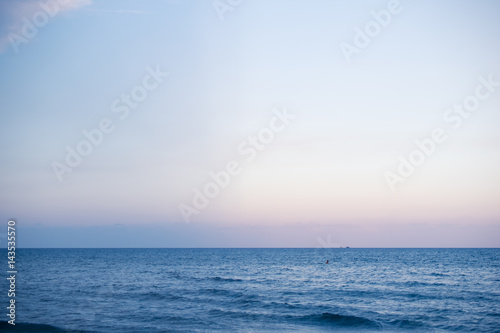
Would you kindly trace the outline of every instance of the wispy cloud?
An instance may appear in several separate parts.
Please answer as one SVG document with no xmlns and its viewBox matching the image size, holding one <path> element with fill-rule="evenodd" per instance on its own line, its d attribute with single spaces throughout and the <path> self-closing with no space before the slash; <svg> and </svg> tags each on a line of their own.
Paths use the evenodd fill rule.
<svg viewBox="0 0 500 333">
<path fill-rule="evenodd" d="M 24 1 L 18 0 L 7 0 L 0 3 L 0 34 L 0 53 L 6 52 L 11 42 L 9 37 L 17 35 L 21 37 L 23 28 L 28 20 L 30 23 L 36 15 L 42 20 L 45 15 L 48 19 L 52 16 L 65 12 L 79 9 L 92 4 L 92 0 L 66 0 L 62 1 L 58 0 L 28 0 Z"/>
<path fill-rule="evenodd" d="M 87 9 L 87 11 L 92 12 L 106 13 L 123 14 L 142 14 L 149 13 L 141 10 L 121 9 L 111 10 L 113 9 L 97 9 L 93 8 L 91 9 Z"/>
</svg>

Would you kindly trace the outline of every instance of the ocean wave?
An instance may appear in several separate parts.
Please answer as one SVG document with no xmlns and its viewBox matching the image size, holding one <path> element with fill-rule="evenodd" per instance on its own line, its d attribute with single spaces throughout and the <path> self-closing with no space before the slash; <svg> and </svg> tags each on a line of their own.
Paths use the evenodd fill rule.
<svg viewBox="0 0 500 333">
<path fill-rule="evenodd" d="M 393 325 L 406 329 L 421 328 L 426 325 L 423 323 L 419 321 L 415 321 L 406 319 L 401 319 L 403 320 L 394 320 L 389 323 L 392 325 Z"/>
<path fill-rule="evenodd" d="M 228 278 L 220 277 L 216 276 L 218 277 L 212 277 L 208 279 L 214 281 L 231 282 L 241 282 L 244 280 L 237 278 Z"/>
<path fill-rule="evenodd" d="M 447 283 L 438 282 L 434 282 L 416 281 L 406 281 L 400 284 L 403 286 L 410 287 L 417 287 L 424 286 L 422 287 L 433 286 L 445 286 L 446 284 Z"/>
<path fill-rule="evenodd" d="M 298 316 L 296 315 L 287 315 L 277 314 L 261 313 L 242 311 L 214 309 L 209 311 L 210 315 L 219 317 L 224 316 L 244 318 L 256 320 L 260 320 L 266 318 L 272 321 L 279 318 L 291 321 L 296 321 L 309 324 L 325 325 L 348 328 L 354 328 L 361 329 L 365 328 L 376 329 L 381 329 L 383 326 L 379 323 L 373 320 L 363 317 L 330 313 L 314 314 Z"/>
<path fill-rule="evenodd" d="M 299 320 L 314 322 L 321 324 L 331 324 L 336 326 L 345 327 L 368 328 L 382 328 L 381 324 L 377 322 L 364 317 L 353 316 L 349 315 L 345 315 L 330 313 L 326 312 L 326 313 L 301 316 Z"/>
<path fill-rule="evenodd" d="M 233 301 L 237 299 L 249 297 L 253 297 L 253 295 L 248 295 L 241 291 L 237 290 L 233 290 L 217 288 L 206 288 L 202 289 L 198 289 L 192 292 L 197 296 L 201 295 L 210 297 L 213 300 L 229 300 Z"/>
<path fill-rule="evenodd" d="M 65 329 L 50 325 L 43 324 L 23 323 L 16 323 L 15 326 L 10 324 L 5 321 L 0 321 L 0 331 L 3 333 L 29 332 L 44 333 L 87 333 L 92 333 L 91 331 L 73 330 Z"/>
<path fill-rule="evenodd" d="M 128 297 L 141 301 L 156 301 L 163 300 L 172 301 L 176 301 L 184 299 L 184 297 L 182 296 L 165 293 L 154 292 L 150 291 L 151 292 L 135 293 L 128 295 Z"/>
</svg>

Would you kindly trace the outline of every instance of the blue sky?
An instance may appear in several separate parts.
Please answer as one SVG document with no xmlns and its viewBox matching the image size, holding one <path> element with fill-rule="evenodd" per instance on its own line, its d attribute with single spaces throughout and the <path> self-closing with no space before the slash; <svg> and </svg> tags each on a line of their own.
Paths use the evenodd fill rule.
<svg viewBox="0 0 500 333">
<path fill-rule="evenodd" d="M 482 81 L 500 82 L 499 5 L 496 1 L 400 1 L 388 24 L 347 62 L 340 46 L 343 42 L 355 46 L 356 31 L 374 22 L 374 13 L 388 12 L 391 1 L 163 1 L 121 1 L 71 0 L 62 5 L 54 0 L 41 2 L 59 6 L 56 14 L 38 27 L 33 37 L 25 38 L 26 23 L 44 15 L 39 1 L 6 1 L 0 7 L 0 220 L 18 219 L 21 246 L 153 246 L 219 247 L 234 246 L 319 246 L 318 239 L 329 237 L 337 243 L 354 246 L 500 246 L 494 237 L 500 225 L 499 179 L 500 155 L 500 87 L 489 92 Z M 243 170 L 186 224 L 178 205 L 193 206 L 194 191 L 211 182 L 210 172 L 218 172 L 235 159 Z M 104 118 L 115 126 L 80 164 L 60 180 L 53 169 L 54 160 L 64 165 L 68 146 L 74 150 L 85 137 L 81 131 L 96 129 Z M 399 155 L 407 159 L 418 148 L 414 141 L 428 139 L 435 128 L 441 128 L 447 136 L 413 173 L 391 189 L 386 178 L 387 172 L 398 175 Z M 275 110 L 285 110 L 296 117 L 250 163 L 239 153 L 238 146 L 269 125 Z M 169 73 L 122 121 L 112 107 L 112 102 L 140 87 L 151 69 Z M 477 89 L 488 95 L 455 130 L 444 116 L 448 109 L 474 95 Z M 102 238 L 80 240 L 79 235 L 97 234 Z M 12 35 L 24 38 L 23 43 L 12 46 Z M 214 4 L 225 6 L 232 9 L 218 14 Z"/>
</svg>

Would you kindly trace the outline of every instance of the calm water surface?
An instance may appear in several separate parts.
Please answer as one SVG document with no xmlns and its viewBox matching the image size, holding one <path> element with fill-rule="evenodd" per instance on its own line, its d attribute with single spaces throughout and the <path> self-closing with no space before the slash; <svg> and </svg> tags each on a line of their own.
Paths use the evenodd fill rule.
<svg viewBox="0 0 500 333">
<path fill-rule="evenodd" d="M 325 332 L 329 331 L 364 332 L 500 332 L 500 249 L 19 249 L 17 253 L 17 324 L 14 332 L 53 332 L 74 331 L 97 332 L 269 332 L 278 330 L 292 332 Z M 7 281 L 2 278 L 0 302 L 7 304 Z M 1 321 L 0 332 L 10 332 L 11 326 Z M 6 250 L 1 250 L 0 254 L 6 259 Z"/>
</svg>

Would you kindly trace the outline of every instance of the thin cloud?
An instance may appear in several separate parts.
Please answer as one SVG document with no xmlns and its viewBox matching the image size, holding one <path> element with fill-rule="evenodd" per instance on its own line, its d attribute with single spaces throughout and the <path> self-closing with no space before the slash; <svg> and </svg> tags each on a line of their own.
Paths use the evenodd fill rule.
<svg viewBox="0 0 500 333">
<path fill-rule="evenodd" d="M 138 10 L 119 9 L 115 10 L 97 9 L 96 9 L 88 9 L 85 11 L 93 12 L 106 13 L 125 14 L 142 14 L 149 13 L 144 11 Z"/>
<path fill-rule="evenodd" d="M 54 4 L 58 6 L 58 14 L 79 9 L 92 4 L 92 0 L 66 0 L 60 2 L 56 0 L 49 1 L 29 0 L 25 1 L 15 0 L 2 1 L 0 5 L 0 29 L 0 53 L 6 52 L 10 45 L 9 35 L 20 35 L 26 19 L 30 21 L 37 12 L 45 12 L 41 5 L 45 5 L 50 8 L 55 8 Z"/>
</svg>

